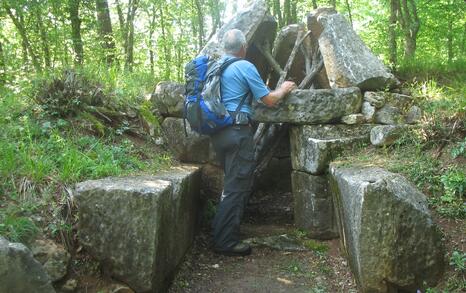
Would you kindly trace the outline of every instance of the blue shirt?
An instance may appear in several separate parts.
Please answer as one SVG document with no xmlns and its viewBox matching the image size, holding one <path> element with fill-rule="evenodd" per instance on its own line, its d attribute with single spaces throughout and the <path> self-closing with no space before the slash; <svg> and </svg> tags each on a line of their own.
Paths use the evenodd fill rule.
<svg viewBox="0 0 466 293">
<path fill-rule="evenodd" d="M 227 110 L 235 112 L 243 96 L 249 92 L 249 96 L 243 104 L 239 112 L 245 112 L 252 116 L 251 99 L 251 93 L 254 100 L 257 101 L 269 94 L 270 91 L 264 83 L 255 66 L 251 62 L 244 60 L 240 60 L 229 65 L 222 74 L 221 83 L 221 92 L 222 100 Z M 221 60 L 224 61 L 234 57 L 230 55 L 224 55 Z"/>
</svg>

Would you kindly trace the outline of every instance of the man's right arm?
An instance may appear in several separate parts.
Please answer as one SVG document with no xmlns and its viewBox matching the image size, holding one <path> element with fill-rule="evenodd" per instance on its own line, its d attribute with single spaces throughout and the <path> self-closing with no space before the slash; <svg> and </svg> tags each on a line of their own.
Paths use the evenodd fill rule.
<svg viewBox="0 0 466 293">
<path fill-rule="evenodd" d="M 262 102 L 267 106 L 271 107 L 275 105 L 281 100 L 289 93 L 296 88 L 296 84 L 293 82 L 289 81 L 285 81 L 279 88 L 272 91 L 267 95 L 261 98 Z"/>
</svg>

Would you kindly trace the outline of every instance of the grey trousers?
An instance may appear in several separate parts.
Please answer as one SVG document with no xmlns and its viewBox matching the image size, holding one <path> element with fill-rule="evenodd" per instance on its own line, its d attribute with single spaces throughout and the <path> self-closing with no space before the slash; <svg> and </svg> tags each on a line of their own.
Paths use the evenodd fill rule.
<svg viewBox="0 0 466 293">
<path fill-rule="evenodd" d="M 213 223 L 213 234 L 215 249 L 223 250 L 227 250 L 231 248 L 239 242 L 239 231 L 241 219 L 252 189 L 253 173 L 255 166 L 252 127 L 244 125 L 235 125 L 224 129 L 212 136 L 212 142 L 217 156 L 224 170 L 224 189 L 222 195 Z"/>
</svg>

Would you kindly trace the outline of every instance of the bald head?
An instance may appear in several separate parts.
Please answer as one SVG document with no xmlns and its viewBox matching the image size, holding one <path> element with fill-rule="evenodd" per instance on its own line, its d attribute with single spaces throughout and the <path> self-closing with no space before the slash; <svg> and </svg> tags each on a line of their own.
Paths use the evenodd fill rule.
<svg viewBox="0 0 466 293">
<path fill-rule="evenodd" d="M 231 29 L 224 34 L 222 42 L 223 42 L 224 51 L 228 54 L 236 55 L 240 54 L 241 50 L 246 47 L 246 39 L 244 35 L 241 30 L 235 29 Z"/>
</svg>

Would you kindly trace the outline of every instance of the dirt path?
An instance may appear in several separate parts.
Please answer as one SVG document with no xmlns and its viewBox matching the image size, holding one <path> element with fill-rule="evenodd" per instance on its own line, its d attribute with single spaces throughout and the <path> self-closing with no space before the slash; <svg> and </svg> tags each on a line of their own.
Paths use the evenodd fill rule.
<svg viewBox="0 0 466 293">
<path fill-rule="evenodd" d="M 169 292 L 171 293 L 184 292 L 295 292 L 357 292 L 353 279 L 346 260 L 340 255 L 338 239 L 336 240 L 314 243 L 315 248 L 302 251 L 287 251 L 272 249 L 268 247 L 254 247 L 252 255 L 245 257 L 228 257 L 214 254 L 211 249 L 210 229 L 206 226 L 196 240 L 192 250 L 188 254 L 177 275 Z M 297 231 L 292 224 L 291 195 L 286 193 L 275 195 L 268 195 L 252 200 L 246 213 L 245 222 L 242 226 L 242 238 L 261 237 L 284 234 L 291 235 L 296 235 Z"/>
</svg>

